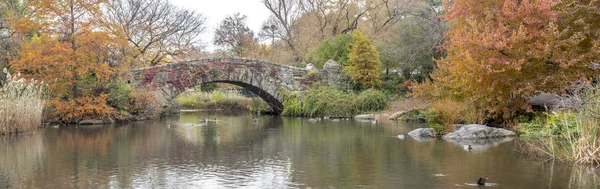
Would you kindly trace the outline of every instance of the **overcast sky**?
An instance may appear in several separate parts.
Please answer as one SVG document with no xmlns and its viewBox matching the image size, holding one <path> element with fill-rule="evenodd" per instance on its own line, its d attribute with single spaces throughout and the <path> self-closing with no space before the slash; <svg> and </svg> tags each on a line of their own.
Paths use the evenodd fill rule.
<svg viewBox="0 0 600 189">
<path fill-rule="evenodd" d="M 240 13 L 247 16 L 247 24 L 250 29 L 252 29 L 256 35 L 261 28 L 263 22 L 267 19 L 270 14 L 269 10 L 261 3 L 261 0 L 170 0 L 171 3 L 189 10 L 193 10 L 202 14 L 207 18 L 207 24 L 206 31 L 202 34 L 201 39 L 207 46 L 208 50 L 212 51 L 216 48 L 212 44 L 212 40 L 214 35 L 214 31 L 218 24 L 228 15 L 232 15 L 239 12 Z"/>
</svg>

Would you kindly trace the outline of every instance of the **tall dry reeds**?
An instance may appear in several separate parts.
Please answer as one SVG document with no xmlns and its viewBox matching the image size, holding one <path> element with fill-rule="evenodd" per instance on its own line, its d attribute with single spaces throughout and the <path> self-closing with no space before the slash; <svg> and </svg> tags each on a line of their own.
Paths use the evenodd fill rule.
<svg viewBox="0 0 600 189">
<path fill-rule="evenodd" d="M 485 120 L 487 116 L 486 109 L 482 106 L 478 105 L 478 103 L 474 101 L 460 101 L 451 98 L 447 98 L 439 100 L 432 102 L 426 113 L 426 120 L 430 127 L 434 128 L 438 134 L 444 134 L 453 130 L 455 124 L 461 123 L 472 124 L 484 124 Z"/>
<path fill-rule="evenodd" d="M 540 123 L 530 123 L 522 124 L 521 126 L 526 138 L 525 145 L 522 145 L 525 152 L 539 156 L 546 156 L 550 158 L 555 159 L 583 164 L 591 164 L 600 165 L 600 90 L 591 90 L 577 98 L 582 99 L 580 104 L 568 109 L 559 110 L 547 115 L 547 119 Z"/>
<path fill-rule="evenodd" d="M 41 126 L 42 122 L 44 106 L 44 95 L 45 85 L 41 82 L 33 80 L 28 81 L 20 77 L 20 73 L 15 76 L 11 76 L 5 68 L 2 72 L 7 75 L 6 83 L 0 87 L 0 134 L 6 134 L 24 132 L 32 132 Z"/>
</svg>

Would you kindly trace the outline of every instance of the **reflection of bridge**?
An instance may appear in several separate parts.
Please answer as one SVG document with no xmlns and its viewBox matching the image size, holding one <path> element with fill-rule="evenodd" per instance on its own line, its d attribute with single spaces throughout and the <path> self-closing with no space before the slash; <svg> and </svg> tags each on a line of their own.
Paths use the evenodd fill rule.
<svg viewBox="0 0 600 189">
<path fill-rule="evenodd" d="M 307 86 L 304 77 L 307 71 L 303 68 L 282 65 L 254 59 L 238 58 L 208 58 L 197 60 L 173 63 L 151 67 L 131 70 L 132 74 L 128 81 L 133 87 L 147 87 L 156 91 L 161 100 L 161 103 L 168 104 L 175 97 L 189 88 L 204 83 L 219 82 L 237 85 L 249 90 L 267 102 L 277 114 L 283 110 L 283 94 L 288 92 L 305 90 Z M 338 81 L 341 68 L 338 63 L 328 62 L 322 70 L 318 70 L 318 78 L 323 85 L 333 85 Z"/>
</svg>

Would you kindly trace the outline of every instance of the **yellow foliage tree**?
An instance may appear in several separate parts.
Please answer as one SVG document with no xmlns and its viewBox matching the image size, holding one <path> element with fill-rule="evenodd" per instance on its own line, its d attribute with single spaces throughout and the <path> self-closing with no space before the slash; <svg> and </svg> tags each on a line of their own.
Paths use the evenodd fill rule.
<svg viewBox="0 0 600 189">
<path fill-rule="evenodd" d="M 112 117 L 115 110 L 106 104 L 106 96 L 102 88 L 114 72 L 108 64 L 111 60 L 111 50 L 126 44 L 126 40 L 118 38 L 107 32 L 97 30 L 99 24 L 93 19 L 100 13 L 99 9 L 105 1 L 101 0 L 69 0 L 65 1 L 51 0 L 42 0 L 40 1 L 32 2 L 32 6 L 38 11 L 36 16 L 27 22 L 41 23 L 40 35 L 26 40 L 21 45 L 21 49 L 16 56 L 11 58 L 10 67 L 27 76 L 48 82 L 51 98 L 49 105 L 54 108 L 62 120 L 70 122 L 88 118 L 99 118 Z M 22 24 L 17 21 L 16 25 Z"/>
<path fill-rule="evenodd" d="M 446 58 L 437 61 L 438 68 L 431 76 L 432 80 L 416 86 L 413 91 L 416 96 L 437 99 L 450 97 L 456 99 L 475 99 L 488 106 L 488 111 L 494 116 L 508 121 L 520 110 L 530 110 L 530 105 L 523 99 L 545 92 L 555 94 L 564 94 L 567 88 L 576 82 L 588 80 L 597 72 L 594 67 L 600 59 L 600 41 L 596 39 L 600 36 L 600 13 L 597 11 L 600 5 L 597 1 L 592 1 L 516 0 L 491 0 L 484 3 L 472 0 L 457 0 L 451 2 L 445 1 L 447 19 L 451 20 L 446 47 L 448 54 Z"/>
<path fill-rule="evenodd" d="M 381 86 L 381 81 L 379 77 L 381 73 L 380 69 L 381 63 L 379 55 L 375 48 L 371 43 L 361 32 L 357 30 L 354 34 L 355 43 L 353 44 L 351 53 L 349 55 L 351 65 L 345 68 L 350 71 L 352 80 L 360 84 L 366 88 L 377 87 Z"/>
</svg>

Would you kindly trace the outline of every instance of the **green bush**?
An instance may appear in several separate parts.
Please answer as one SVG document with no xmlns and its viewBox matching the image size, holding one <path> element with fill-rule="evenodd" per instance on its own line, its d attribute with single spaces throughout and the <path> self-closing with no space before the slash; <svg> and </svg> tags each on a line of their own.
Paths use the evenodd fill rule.
<svg viewBox="0 0 600 189">
<path fill-rule="evenodd" d="M 133 89 L 130 85 L 120 80 L 114 80 L 110 82 L 109 82 L 107 86 L 108 90 L 108 97 L 107 99 L 108 105 L 114 108 L 119 111 L 124 110 L 126 110 L 133 97 L 132 94 Z"/>
<path fill-rule="evenodd" d="M 442 112 L 438 111 L 440 110 L 432 109 L 430 109 L 426 111 L 425 116 L 426 123 L 430 126 L 429 127 L 434 129 L 438 135 L 442 135 L 445 134 L 446 131 L 445 122 L 442 116 Z"/>
<path fill-rule="evenodd" d="M 303 115 L 303 110 L 301 102 L 296 93 L 292 94 L 284 95 L 284 110 L 282 111 L 282 115 L 288 115 L 299 116 Z"/>
<path fill-rule="evenodd" d="M 285 97 L 283 115 L 300 116 L 334 116 L 349 117 L 361 113 L 372 111 L 376 111 L 384 109 L 388 106 L 388 98 L 382 92 L 375 90 L 367 90 L 360 94 L 357 94 L 343 91 L 333 88 L 315 88 L 309 90 L 307 94 L 302 98 L 300 98 L 296 95 L 288 95 Z"/>
<path fill-rule="evenodd" d="M 205 92 L 187 92 L 182 94 L 178 96 L 175 100 L 181 108 L 188 109 L 226 109 L 247 110 L 255 112 L 266 112 L 271 111 L 270 107 L 264 100 L 257 98 L 250 98 L 246 97 L 236 94 L 225 93 L 221 91 L 216 90 L 209 93 Z"/>
<path fill-rule="evenodd" d="M 217 89 L 218 87 L 217 83 L 204 83 L 200 85 L 199 86 L 200 91 L 205 92 L 211 92 Z"/>
<path fill-rule="evenodd" d="M 556 136 L 561 138 L 565 138 L 569 135 L 577 136 L 576 127 L 577 127 L 576 118 L 576 114 L 570 111 L 559 111 L 561 112 L 544 113 L 543 120 L 539 118 L 529 123 L 523 123 L 519 125 L 521 128 L 521 132 L 525 133 L 529 137 L 545 137 Z M 571 131 L 571 133 L 568 132 Z"/>
<path fill-rule="evenodd" d="M 381 91 L 373 89 L 369 89 L 360 93 L 360 94 L 357 99 L 357 108 L 362 111 L 374 111 L 386 109 L 388 107 L 388 103 L 390 100 L 387 95 L 386 95 Z"/>
<path fill-rule="evenodd" d="M 403 84 L 405 80 L 402 76 L 388 75 L 384 75 L 381 77 L 382 83 L 382 90 L 394 94 L 404 95 L 406 94 L 408 90 Z"/>
<path fill-rule="evenodd" d="M 351 51 L 351 44 L 353 44 L 355 40 L 351 33 L 346 34 L 341 34 L 333 38 L 326 40 L 319 44 L 315 52 L 317 52 L 313 56 L 308 59 L 315 62 L 315 68 L 323 68 L 323 65 L 329 60 L 333 60 L 337 62 L 342 66 L 346 66 L 350 65 L 350 61 L 348 55 Z"/>
</svg>

